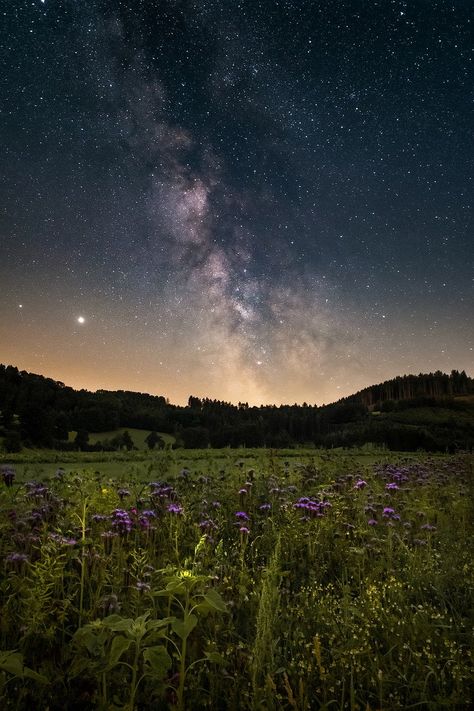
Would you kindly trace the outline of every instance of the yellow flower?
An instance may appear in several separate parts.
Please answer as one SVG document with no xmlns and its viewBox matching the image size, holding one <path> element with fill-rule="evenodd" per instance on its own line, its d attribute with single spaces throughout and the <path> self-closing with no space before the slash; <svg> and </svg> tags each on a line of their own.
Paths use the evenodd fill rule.
<svg viewBox="0 0 474 711">
<path fill-rule="evenodd" d="M 101 490 L 103 495 L 106 495 L 108 493 L 108 489 L 106 488 L 102 488 L 102 490 Z"/>
</svg>

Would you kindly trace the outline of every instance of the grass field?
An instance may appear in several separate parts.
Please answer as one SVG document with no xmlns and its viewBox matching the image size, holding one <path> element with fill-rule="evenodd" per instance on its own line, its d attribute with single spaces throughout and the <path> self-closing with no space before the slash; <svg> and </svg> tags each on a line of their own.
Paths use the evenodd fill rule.
<svg viewBox="0 0 474 711">
<path fill-rule="evenodd" d="M 90 710 L 123 709 L 321 710 L 467 709 L 473 694 L 474 564 L 470 545 L 474 531 L 473 462 L 470 456 L 399 455 L 368 448 L 360 450 L 211 450 L 114 453 L 69 453 L 25 452 L 5 458 L 0 496 L 0 640 L 0 701 L 4 709 Z"/>
<path fill-rule="evenodd" d="M 148 451 L 148 447 L 145 441 L 146 437 L 150 434 L 150 430 L 145 430 L 133 428 L 119 428 L 113 431 L 89 434 L 89 442 L 93 444 L 107 440 L 112 440 L 114 437 L 122 435 L 127 430 L 130 435 L 136 448 L 141 451 Z M 170 447 L 175 441 L 175 437 L 167 433 L 158 433 L 165 443 L 165 446 Z M 72 431 L 69 434 L 69 441 L 74 441 L 77 433 L 78 432 Z"/>
</svg>

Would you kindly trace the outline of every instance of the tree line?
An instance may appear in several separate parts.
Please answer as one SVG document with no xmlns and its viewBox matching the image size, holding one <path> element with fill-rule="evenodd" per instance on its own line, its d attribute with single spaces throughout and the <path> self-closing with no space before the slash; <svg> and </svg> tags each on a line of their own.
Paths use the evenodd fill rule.
<svg viewBox="0 0 474 711">
<path fill-rule="evenodd" d="M 112 438 L 106 444 L 90 445 L 87 433 L 113 432 L 119 428 L 136 428 L 149 430 L 152 442 L 159 432 L 173 434 L 177 445 L 189 448 L 238 446 L 283 448 L 298 445 L 334 446 L 358 446 L 367 442 L 382 444 L 393 449 L 408 450 L 421 448 L 434 451 L 458 447 L 472 447 L 474 439 L 474 407 L 467 396 L 474 394 L 474 380 L 463 371 L 402 376 L 370 387 L 332 404 L 320 406 L 308 404 L 252 406 L 241 402 L 236 405 L 218 400 L 191 396 L 186 406 L 173 405 L 165 397 L 123 390 L 90 392 L 86 390 L 77 391 L 61 382 L 43 376 L 22 371 L 11 365 L 0 365 L 0 432 L 5 448 L 14 451 L 22 446 L 66 448 L 130 448 L 130 441 L 121 441 L 122 434 Z M 410 418 L 397 417 L 402 410 L 421 409 L 427 414 L 423 422 L 410 425 Z M 69 431 L 78 432 L 79 442 L 69 443 Z M 443 418 L 428 415 L 436 409 L 449 414 Z M 159 439 L 152 446 L 161 446 Z"/>
</svg>

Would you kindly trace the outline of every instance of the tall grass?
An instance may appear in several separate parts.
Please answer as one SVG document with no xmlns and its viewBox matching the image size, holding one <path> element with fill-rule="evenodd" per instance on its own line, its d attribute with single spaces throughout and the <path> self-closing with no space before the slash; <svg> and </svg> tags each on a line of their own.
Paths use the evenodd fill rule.
<svg viewBox="0 0 474 711">
<path fill-rule="evenodd" d="M 473 611 L 474 567 L 470 545 L 474 531 L 472 458 L 466 456 L 389 460 L 330 453 L 305 455 L 252 452 L 249 459 L 228 451 L 222 459 L 205 452 L 183 463 L 174 452 L 146 464 L 102 476 L 100 470 L 62 471 L 27 482 L 18 478 L 0 485 L 0 548 L 2 559 L 0 590 L 0 701 L 4 709 L 249 709 L 466 709 L 473 695 Z"/>
</svg>

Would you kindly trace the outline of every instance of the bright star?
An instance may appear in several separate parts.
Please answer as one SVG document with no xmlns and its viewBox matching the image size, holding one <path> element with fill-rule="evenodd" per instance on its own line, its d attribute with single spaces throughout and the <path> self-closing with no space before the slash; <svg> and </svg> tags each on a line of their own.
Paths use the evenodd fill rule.
<svg viewBox="0 0 474 711">
<path fill-rule="evenodd" d="M 85 317 L 81 316 L 77 317 L 77 322 L 80 324 L 84 324 L 85 322 Z"/>
</svg>

